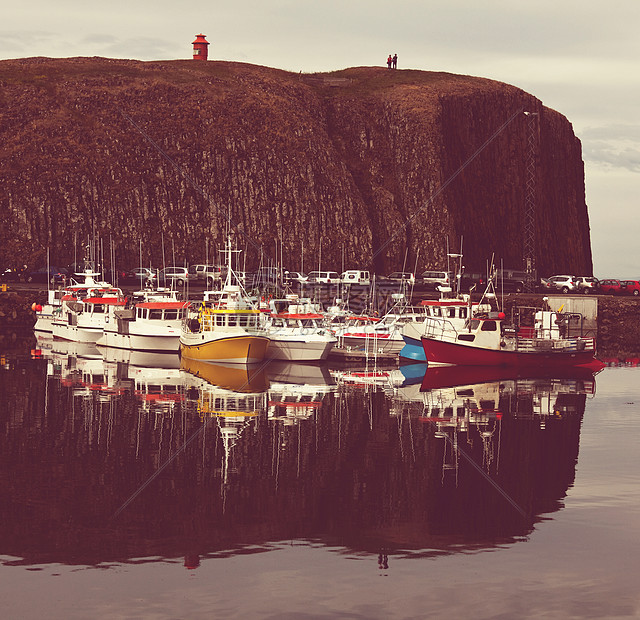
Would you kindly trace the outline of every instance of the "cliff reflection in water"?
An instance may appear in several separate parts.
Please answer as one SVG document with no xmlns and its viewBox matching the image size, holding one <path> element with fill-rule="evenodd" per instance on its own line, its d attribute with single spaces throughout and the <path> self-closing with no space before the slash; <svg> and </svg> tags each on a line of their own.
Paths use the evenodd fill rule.
<svg viewBox="0 0 640 620">
<path fill-rule="evenodd" d="M 491 547 L 524 538 L 543 514 L 558 510 L 574 478 L 582 415 L 595 383 L 592 377 L 502 379 L 463 377 L 463 386 L 453 377 L 435 377 L 421 367 L 377 373 L 330 371 L 323 367 L 274 364 L 250 371 L 202 365 L 180 369 L 174 356 L 163 356 L 164 368 L 135 365 L 139 360 L 105 359 L 96 351 L 83 351 L 84 357 L 50 351 L 24 368 L 13 367 L 0 372 L 0 392 L 7 405 L 0 415 L 1 502 L 0 555 L 16 557 L 15 563 L 55 562 L 93 564 L 141 558 L 184 557 L 194 567 L 201 556 L 256 552 L 293 539 L 341 547 L 347 552 L 435 554 Z"/>
</svg>

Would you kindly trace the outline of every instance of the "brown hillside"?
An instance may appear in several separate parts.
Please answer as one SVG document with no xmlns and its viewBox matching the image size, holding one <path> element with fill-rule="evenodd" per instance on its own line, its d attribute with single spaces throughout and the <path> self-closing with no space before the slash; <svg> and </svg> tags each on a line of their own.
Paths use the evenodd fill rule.
<svg viewBox="0 0 640 620">
<path fill-rule="evenodd" d="M 363 67 L 328 74 L 300 75 L 263 67 L 227 62 L 144 62 L 89 58 L 59 59 L 35 58 L 0 62 L 0 218 L 0 264 L 42 263 L 48 246 L 54 263 L 69 264 L 79 243 L 96 232 L 106 248 L 114 245 L 120 266 L 137 266 L 142 241 L 145 262 L 162 263 L 162 239 L 167 261 L 202 262 L 224 238 L 227 218 L 235 224 L 239 244 L 247 248 L 247 269 L 282 249 L 285 267 L 296 269 L 311 269 L 321 260 L 324 268 L 374 268 L 381 272 L 401 268 L 408 247 L 408 268 L 438 267 L 445 264 L 447 242 L 457 249 L 463 236 L 466 266 L 481 269 L 492 254 L 510 266 L 521 267 L 523 247 L 522 214 L 525 198 L 528 125 L 523 109 L 540 113 L 537 172 L 537 262 L 541 275 L 555 271 L 589 273 L 592 267 L 581 148 L 568 120 L 518 88 L 490 80 L 439 73 Z M 485 148 L 481 148 L 507 120 L 512 119 Z"/>
</svg>

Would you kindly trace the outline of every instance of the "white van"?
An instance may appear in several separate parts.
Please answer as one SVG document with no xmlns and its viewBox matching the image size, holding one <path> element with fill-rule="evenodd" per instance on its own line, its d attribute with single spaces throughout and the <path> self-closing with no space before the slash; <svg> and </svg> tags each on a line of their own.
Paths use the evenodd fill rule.
<svg viewBox="0 0 640 620">
<path fill-rule="evenodd" d="M 308 274 L 308 282 L 313 282 L 318 283 L 329 284 L 340 283 L 340 276 L 337 272 L 331 271 L 313 271 Z"/>
<path fill-rule="evenodd" d="M 341 274 L 340 278 L 342 283 L 349 284 L 370 285 L 370 271 L 354 270 L 347 270 Z"/>
</svg>

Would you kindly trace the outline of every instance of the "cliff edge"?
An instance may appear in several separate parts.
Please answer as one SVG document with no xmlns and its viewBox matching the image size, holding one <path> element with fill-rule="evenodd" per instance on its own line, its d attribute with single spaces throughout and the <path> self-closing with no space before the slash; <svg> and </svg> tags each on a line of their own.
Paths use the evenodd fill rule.
<svg viewBox="0 0 640 620">
<path fill-rule="evenodd" d="M 142 247 L 144 263 L 201 262 L 222 244 L 228 219 L 235 225 L 237 243 L 246 249 L 246 269 L 255 268 L 261 259 L 281 257 L 286 268 L 370 268 L 382 273 L 394 270 L 445 266 L 447 247 L 457 250 L 462 236 L 467 269 L 483 269 L 491 255 L 513 268 L 522 266 L 529 137 L 535 140 L 536 263 L 541 276 L 559 271 L 591 274 L 592 265 L 581 146 L 566 118 L 520 89 L 492 80 L 442 73 L 362 67 L 326 74 L 296 74 L 264 67 L 230 62 L 142 62 L 99 58 L 31 59 L 0 61 L 0 164 L 3 180 L 0 189 L 0 264 L 44 264 L 46 248 L 50 248 L 52 264 L 69 264 L 86 238 L 97 235 L 121 267 L 138 266 Z M 538 114 L 533 135 L 524 110 Z"/>
</svg>

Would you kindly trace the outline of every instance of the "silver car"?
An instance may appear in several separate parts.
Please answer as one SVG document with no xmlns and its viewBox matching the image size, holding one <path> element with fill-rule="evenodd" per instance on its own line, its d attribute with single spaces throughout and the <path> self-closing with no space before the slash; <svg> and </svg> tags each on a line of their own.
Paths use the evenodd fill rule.
<svg viewBox="0 0 640 620">
<path fill-rule="evenodd" d="M 583 276 L 575 278 L 577 290 L 584 294 L 596 294 L 599 290 L 599 280 L 594 277 L 588 277 Z"/>
<path fill-rule="evenodd" d="M 574 275 L 555 275 L 545 280 L 545 289 L 550 292 L 563 292 L 561 293 L 577 292 L 577 281 Z"/>
</svg>

